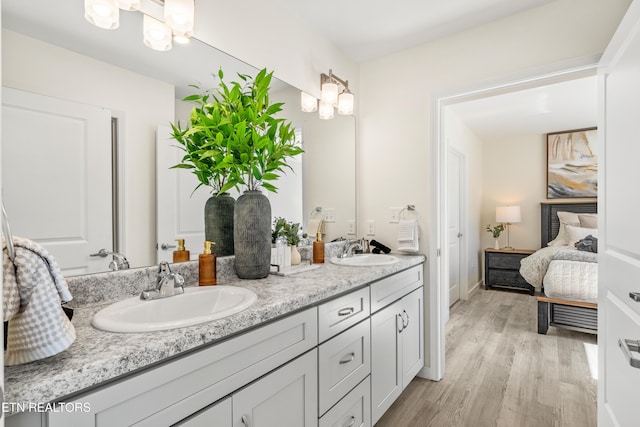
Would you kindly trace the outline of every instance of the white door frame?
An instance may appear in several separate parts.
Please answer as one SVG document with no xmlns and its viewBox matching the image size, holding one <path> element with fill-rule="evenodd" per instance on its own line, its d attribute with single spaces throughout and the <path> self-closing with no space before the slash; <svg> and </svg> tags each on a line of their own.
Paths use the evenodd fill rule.
<svg viewBox="0 0 640 427">
<path fill-rule="evenodd" d="M 429 284 L 428 288 L 429 300 L 428 342 L 429 364 L 421 372 L 419 376 L 438 381 L 445 375 L 445 316 L 447 312 L 448 273 L 447 269 L 448 261 L 446 251 L 442 249 L 447 247 L 446 224 L 446 205 L 444 197 L 446 190 L 446 159 L 447 145 L 444 133 L 444 110 L 446 106 L 466 101 L 545 85 L 592 75 L 596 75 L 599 54 L 538 68 L 453 90 L 434 94 L 430 98 L 430 143 L 429 228 L 429 247 L 428 254 Z"/>
</svg>

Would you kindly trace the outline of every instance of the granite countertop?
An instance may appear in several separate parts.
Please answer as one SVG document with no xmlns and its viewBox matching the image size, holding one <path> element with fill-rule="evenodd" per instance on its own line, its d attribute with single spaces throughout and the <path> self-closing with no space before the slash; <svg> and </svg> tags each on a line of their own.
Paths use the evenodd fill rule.
<svg viewBox="0 0 640 427">
<path fill-rule="evenodd" d="M 184 352 L 214 344 L 218 341 L 256 326 L 363 286 L 382 278 L 424 262 L 424 255 L 397 255 L 400 261 L 392 265 L 362 268 L 335 265 L 327 262 L 316 269 L 285 277 L 272 275 L 260 280 L 244 280 L 231 277 L 218 281 L 218 285 L 232 285 L 248 288 L 257 294 L 258 299 L 252 306 L 241 312 L 225 318 L 202 324 L 178 329 L 146 333 L 112 333 L 99 330 L 91 327 L 91 320 L 97 311 L 119 299 L 136 295 L 132 290 L 129 294 L 115 296 L 106 294 L 101 298 L 87 298 L 76 306 L 72 322 L 77 334 L 76 341 L 65 351 L 52 357 L 22 365 L 5 367 L 5 401 L 17 403 L 64 401 L 66 397 L 113 379 L 127 375 Z M 192 267 L 185 275 L 187 284 L 194 284 Z M 114 273 L 106 273 L 112 280 L 117 277 Z"/>
</svg>

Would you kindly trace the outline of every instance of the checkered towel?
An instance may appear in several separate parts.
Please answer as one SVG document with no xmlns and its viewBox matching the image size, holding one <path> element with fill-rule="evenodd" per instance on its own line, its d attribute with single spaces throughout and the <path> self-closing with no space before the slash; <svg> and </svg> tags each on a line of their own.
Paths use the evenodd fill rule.
<svg viewBox="0 0 640 427">
<path fill-rule="evenodd" d="M 9 321 L 7 340 L 7 348 L 5 352 L 5 365 L 17 365 L 48 357 L 67 349 L 75 339 L 75 329 L 61 308 L 61 303 L 70 301 L 72 297 L 55 259 L 42 247 L 30 240 L 14 236 L 15 260 L 12 264 L 8 256 L 5 243 L 3 240 L 3 305 L 4 321 Z"/>
</svg>

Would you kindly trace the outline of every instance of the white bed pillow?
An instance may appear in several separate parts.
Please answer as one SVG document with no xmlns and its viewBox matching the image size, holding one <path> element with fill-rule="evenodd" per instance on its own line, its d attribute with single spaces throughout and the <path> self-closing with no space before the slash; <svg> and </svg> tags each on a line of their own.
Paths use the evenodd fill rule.
<svg viewBox="0 0 640 427">
<path fill-rule="evenodd" d="M 568 233 L 569 238 L 568 245 L 571 248 L 575 248 L 575 243 L 583 239 L 589 235 L 593 236 L 593 237 L 597 238 L 597 229 L 581 227 L 572 226 L 567 224 L 566 228 Z"/>
<path fill-rule="evenodd" d="M 566 228 L 568 226 L 574 226 L 579 227 L 580 225 L 578 214 L 570 212 L 559 211 L 557 215 L 560 221 L 560 225 L 558 234 L 554 240 L 548 242 L 547 246 L 567 246 L 569 243 L 569 237 L 568 232 Z"/>
<path fill-rule="evenodd" d="M 588 228 L 596 229 L 597 227 L 597 214 L 579 214 L 578 216 L 580 224 L 581 227 Z"/>
</svg>

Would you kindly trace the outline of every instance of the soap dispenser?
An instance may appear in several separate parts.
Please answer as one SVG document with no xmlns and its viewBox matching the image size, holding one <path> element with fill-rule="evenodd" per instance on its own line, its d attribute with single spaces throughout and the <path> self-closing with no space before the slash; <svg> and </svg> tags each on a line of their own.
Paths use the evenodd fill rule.
<svg viewBox="0 0 640 427">
<path fill-rule="evenodd" d="M 199 286 L 209 286 L 217 284 L 216 259 L 215 253 L 212 253 L 211 246 L 215 242 L 208 241 L 204 241 L 204 249 L 203 253 L 199 255 Z"/>
<path fill-rule="evenodd" d="M 312 254 L 314 264 L 320 263 L 324 263 L 325 247 L 325 243 L 322 239 L 322 234 L 320 230 L 316 234 L 316 241 L 313 242 L 313 256 Z"/>
<path fill-rule="evenodd" d="M 176 239 L 178 243 L 178 247 L 177 248 L 173 253 L 173 262 L 176 263 L 181 262 L 185 262 L 190 260 L 190 251 L 186 250 L 185 247 L 185 240 L 181 238 L 180 239 Z"/>
</svg>

